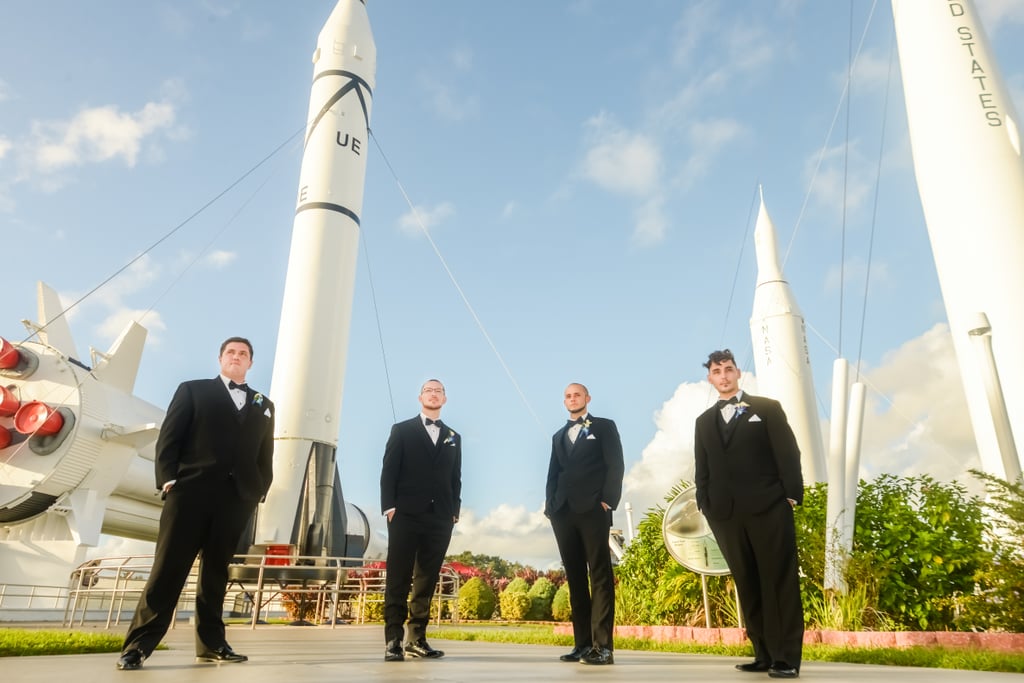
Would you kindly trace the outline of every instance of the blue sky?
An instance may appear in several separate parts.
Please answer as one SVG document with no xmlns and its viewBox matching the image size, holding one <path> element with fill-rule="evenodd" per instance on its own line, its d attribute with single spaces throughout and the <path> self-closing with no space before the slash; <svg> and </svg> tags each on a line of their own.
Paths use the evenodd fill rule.
<svg viewBox="0 0 1024 683">
<path fill-rule="evenodd" d="M 913 174 L 903 105 L 888 2 L 611 2 L 369 1 L 378 59 L 359 261 L 338 456 L 346 499 L 376 514 L 380 460 L 390 424 L 415 414 L 421 381 L 438 376 L 449 389 L 444 418 L 464 435 L 464 514 L 452 546 L 546 566 L 557 554 L 541 509 L 551 434 L 564 420 L 561 392 L 570 380 L 590 386 L 593 413 L 617 420 L 628 460 L 626 495 L 638 516 L 692 468 L 692 420 L 711 398 L 701 363 L 712 348 L 731 347 L 752 375 L 749 322 L 756 273 L 752 237 L 759 183 L 779 234 L 786 275 L 804 312 L 823 421 L 828 419 L 832 362 L 840 349 L 870 382 L 863 474 L 926 472 L 951 479 L 977 462 Z M 291 229 L 316 36 L 334 4 L 331 0 L 287 3 L 216 0 L 80 2 L 11 3 L 0 12 L 0 233 L 4 238 L 0 336 L 23 340 L 22 318 L 35 318 L 35 281 L 44 280 L 72 303 L 166 235 L 268 156 L 250 176 L 74 309 L 70 317 L 80 356 L 107 348 L 133 316 L 151 333 L 135 390 L 139 397 L 163 408 L 180 380 L 215 374 L 217 345 L 226 335 L 246 334 L 257 347 L 250 383 L 269 391 Z M 1018 111 L 1024 111 L 1024 4 L 1010 0 L 984 0 L 976 3 Z M 407 194 L 476 315 L 471 314 L 417 223 Z M 850 108 L 842 96 L 851 71 Z"/>
</svg>

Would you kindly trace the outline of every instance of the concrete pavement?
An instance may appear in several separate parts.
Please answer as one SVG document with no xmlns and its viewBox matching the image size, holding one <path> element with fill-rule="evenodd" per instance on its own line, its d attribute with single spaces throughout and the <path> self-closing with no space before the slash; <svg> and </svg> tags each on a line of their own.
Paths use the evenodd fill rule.
<svg viewBox="0 0 1024 683">
<path fill-rule="evenodd" d="M 229 626 L 228 637 L 233 649 L 250 657 L 246 664 L 195 664 L 192 627 L 181 621 L 165 641 L 170 649 L 156 651 L 139 671 L 116 671 L 117 654 L 0 658 L 0 679 L 22 683 L 91 683 L 95 682 L 164 683 L 196 682 L 201 683 L 304 683 L 436 681 L 446 683 L 542 683 L 573 681 L 667 683 L 692 682 L 753 683 L 772 680 L 767 675 L 737 672 L 733 665 L 746 660 L 730 657 L 617 650 L 615 666 L 595 667 L 557 661 L 567 648 L 550 646 L 505 644 L 430 639 L 431 645 L 446 652 L 444 659 L 383 662 L 383 633 L 380 625 L 310 626 L 306 627 L 263 625 L 252 631 L 248 626 Z M 800 680 L 840 683 L 892 682 L 911 683 L 1022 683 L 1024 675 L 813 662 L 804 662 Z"/>
</svg>

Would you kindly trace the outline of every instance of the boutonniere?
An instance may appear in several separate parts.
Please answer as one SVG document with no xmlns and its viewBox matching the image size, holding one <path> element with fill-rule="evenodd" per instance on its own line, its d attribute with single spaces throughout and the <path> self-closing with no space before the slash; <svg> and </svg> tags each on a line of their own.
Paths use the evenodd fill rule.
<svg viewBox="0 0 1024 683">
<path fill-rule="evenodd" d="M 590 433 L 589 429 L 592 423 L 589 418 L 584 421 L 581 431 L 581 435 L 585 438 L 588 437 Z"/>
<path fill-rule="evenodd" d="M 253 404 L 257 406 L 262 406 L 264 398 L 261 393 L 256 393 L 253 399 Z"/>
<path fill-rule="evenodd" d="M 455 439 L 456 433 L 452 430 L 450 428 L 448 434 L 442 445 L 455 445 Z"/>
<path fill-rule="evenodd" d="M 750 404 L 743 401 L 736 403 L 736 409 L 735 414 L 738 416 L 743 415 L 746 411 L 746 410 L 750 408 Z"/>
</svg>

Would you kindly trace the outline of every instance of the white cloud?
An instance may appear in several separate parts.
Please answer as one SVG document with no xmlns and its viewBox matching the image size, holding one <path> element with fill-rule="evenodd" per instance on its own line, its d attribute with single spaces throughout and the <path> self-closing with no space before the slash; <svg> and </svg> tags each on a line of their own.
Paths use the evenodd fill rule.
<svg viewBox="0 0 1024 683">
<path fill-rule="evenodd" d="M 147 329 L 149 343 L 159 343 L 159 337 L 156 333 L 166 330 L 166 326 L 159 311 L 152 309 L 141 309 L 130 306 L 126 302 L 158 280 L 163 270 L 148 254 L 144 254 L 123 272 L 95 291 L 80 305 L 71 310 L 67 315 L 70 321 L 78 316 L 83 306 L 97 306 L 103 311 L 101 321 L 97 324 L 95 331 L 101 339 L 110 342 L 117 338 L 127 325 L 134 320 Z M 65 308 L 81 298 L 82 294 L 77 292 L 60 293 L 61 304 Z"/>
<path fill-rule="evenodd" d="M 909 341 L 887 355 L 880 367 L 866 373 L 868 388 L 868 406 L 863 435 L 862 473 L 872 477 L 882 473 L 907 474 L 927 473 L 941 481 L 962 478 L 968 469 L 981 467 L 952 340 L 947 324 L 938 324 L 919 337 Z"/>
<path fill-rule="evenodd" d="M 869 275 L 868 264 L 862 257 L 849 257 L 845 263 L 845 270 L 841 273 L 838 265 L 834 264 L 829 267 L 825 276 L 824 284 L 826 291 L 834 292 L 838 290 L 842 279 L 849 294 L 851 292 L 858 296 L 863 295 L 865 282 Z M 871 262 L 870 267 L 871 288 L 883 288 L 892 281 L 889 265 L 884 262 Z"/>
<path fill-rule="evenodd" d="M 635 212 L 634 230 L 632 235 L 634 243 L 641 247 L 652 246 L 661 242 L 665 235 L 669 222 L 664 212 L 664 200 L 659 196 L 651 199 L 637 208 Z"/>
<path fill-rule="evenodd" d="M 461 47 L 453 50 L 451 54 L 451 63 L 458 71 L 470 71 L 473 65 L 474 57 L 473 51 L 467 47 Z"/>
<path fill-rule="evenodd" d="M 134 166 L 144 142 L 155 133 L 172 126 L 175 118 L 175 108 L 169 104 L 148 103 L 139 111 L 132 113 L 121 112 L 113 105 L 82 110 L 69 121 L 37 121 L 32 123 L 32 138 L 26 149 L 32 169 L 42 173 L 51 173 L 70 167 L 106 161 L 117 158 L 130 167 Z"/>
<path fill-rule="evenodd" d="M 455 554 L 468 550 L 478 554 L 495 555 L 542 569 L 555 568 L 560 564 L 558 553 L 549 522 L 541 510 L 530 512 L 523 506 L 513 506 L 502 504 L 492 509 L 482 518 L 478 518 L 475 511 L 463 509 L 449 548 L 449 554 Z"/>
<path fill-rule="evenodd" d="M 976 5 L 987 33 L 990 37 L 1002 29 L 1012 30 L 1014 24 L 1024 24 L 1024 4 L 1017 0 L 977 0 Z"/>
<path fill-rule="evenodd" d="M 847 210 L 864 206 L 873 194 L 877 172 L 877 161 L 869 161 L 861 151 L 859 141 L 853 140 L 847 145 L 842 144 L 814 152 L 805 160 L 805 175 L 809 180 L 813 180 L 814 198 L 819 205 L 827 207 L 843 207 Z"/>
<path fill-rule="evenodd" d="M 888 354 L 881 366 L 865 373 L 868 395 L 866 414 L 863 427 L 861 477 L 871 479 L 885 473 L 907 476 L 927 474 L 941 481 L 959 480 L 973 482 L 966 470 L 980 466 L 951 337 L 947 325 L 940 324 Z M 641 460 L 629 468 L 624 479 L 623 502 L 630 502 L 634 510 L 634 524 L 638 523 L 650 507 L 664 504 L 664 495 L 680 480 L 692 481 L 694 425 L 697 416 L 707 408 L 716 397 L 713 388 L 705 382 L 680 384 L 674 393 L 653 416 L 658 431 L 641 453 Z M 757 393 L 756 379 L 752 373 L 744 373 L 743 389 Z M 822 433 L 827 442 L 829 433 L 828 424 L 823 421 Z"/>
<path fill-rule="evenodd" d="M 518 211 L 518 204 L 513 200 L 509 200 L 503 208 L 501 216 L 504 220 L 508 218 Z"/>
<path fill-rule="evenodd" d="M 11 98 L 9 85 L 2 79 L 0 79 L 0 102 L 3 102 Z"/>
<path fill-rule="evenodd" d="M 660 151 L 653 139 L 644 134 L 627 130 L 617 125 L 604 113 L 587 120 L 586 124 L 589 147 L 584 155 L 582 174 L 600 187 L 615 193 L 641 197 L 650 195 L 658 190 L 662 164 Z"/>
<path fill-rule="evenodd" d="M 10 150 L 12 148 L 12 144 L 10 140 L 4 136 L 0 136 L 0 159 L 3 159 Z"/>
<path fill-rule="evenodd" d="M 215 250 L 205 255 L 203 259 L 203 263 L 215 269 L 223 269 L 235 261 L 238 255 L 237 253 L 223 250 Z"/>
<path fill-rule="evenodd" d="M 112 340 L 117 338 L 128 326 L 133 321 L 144 327 L 148 333 L 147 338 L 151 343 L 159 338 L 156 333 L 167 329 L 159 312 L 154 310 L 123 308 L 118 308 L 108 315 L 97 327 L 97 332 L 102 338 Z"/>
<path fill-rule="evenodd" d="M 417 206 L 399 218 L 399 226 L 402 231 L 414 235 L 421 234 L 424 230 L 428 232 L 441 224 L 455 213 L 455 205 L 446 201 L 431 207 Z"/>
<path fill-rule="evenodd" d="M 739 122 L 731 119 L 714 119 L 702 121 L 695 121 L 689 126 L 688 135 L 691 144 L 690 151 L 674 181 L 678 185 L 684 188 L 689 188 L 705 175 L 723 147 L 742 136 L 745 129 Z"/>
</svg>

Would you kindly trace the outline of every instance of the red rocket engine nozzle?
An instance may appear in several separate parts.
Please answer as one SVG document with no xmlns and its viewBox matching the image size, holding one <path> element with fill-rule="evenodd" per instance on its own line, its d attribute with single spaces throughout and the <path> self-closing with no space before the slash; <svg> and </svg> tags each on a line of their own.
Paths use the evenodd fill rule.
<svg viewBox="0 0 1024 683">
<path fill-rule="evenodd" d="M 59 432 L 64 423 L 64 418 L 54 409 L 45 403 L 38 401 L 32 401 L 21 406 L 18 410 L 14 418 L 15 429 L 22 434 L 45 436 Z"/>
<path fill-rule="evenodd" d="M 0 369 L 13 369 L 18 365 L 21 359 L 21 355 L 18 349 L 5 339 L 0 336 Z"/>
<path fill-rule="evenodd" d="M 12 443 L 13 437 L 9 430 L 5 427 L 0 427 L 0 451 L 6 448 Z"/>
<path fill-rule="evenodd" d="M 14 416 L 20 407 L 21 403 L 15 394 L 6 387 L 0 386 L 0 417 L 7 417 Z"/>
</svg>

